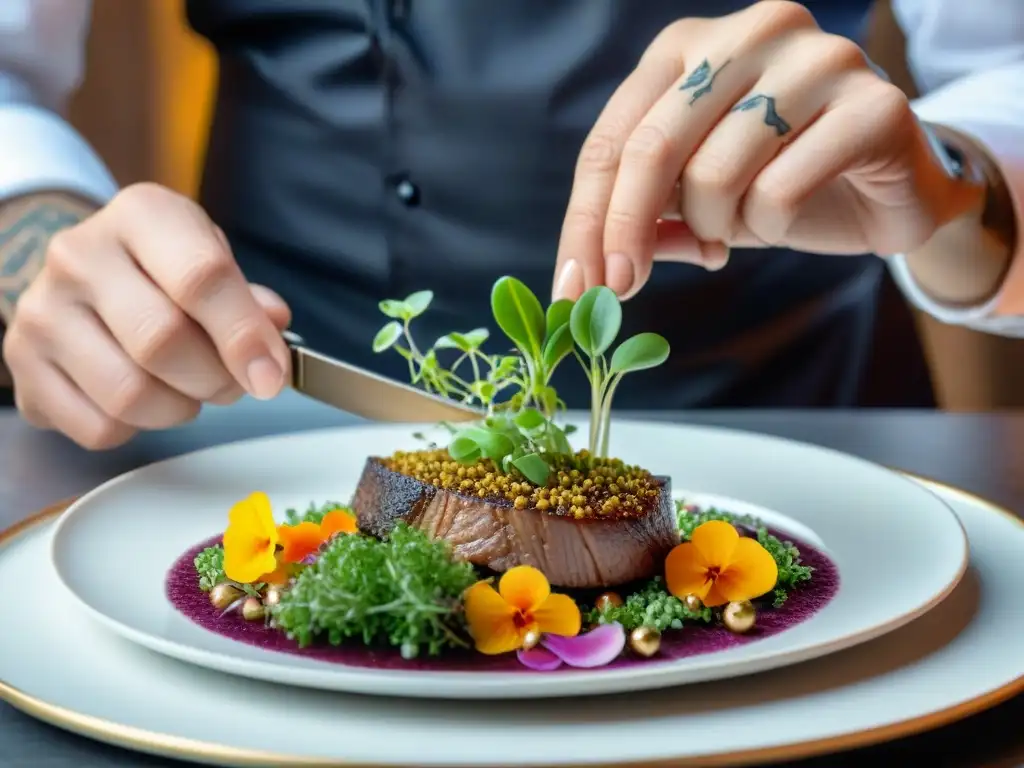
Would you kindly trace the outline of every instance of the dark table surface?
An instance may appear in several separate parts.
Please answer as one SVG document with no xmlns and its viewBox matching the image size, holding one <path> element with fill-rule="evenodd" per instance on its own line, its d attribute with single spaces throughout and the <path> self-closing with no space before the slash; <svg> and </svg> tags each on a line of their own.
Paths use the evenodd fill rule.
<svg viewBox="0 0 1024 768">
<path fill-rule="evenodd" d="M 908 411 L 806 412 L 712 412 L 665 414 L 653 418 L 747 429 L 820 444 L 959 486 L 1014 510 L 1024 510 L 1024 414 L 957 415 Z M 205 446 L 268 434 L 352 424 L 351 418 L 291 394 L 269 403 L 246 401 L 233 407 L 208 409 L 192 425 L 167 432 L 142 435 L 123 449 L 90 455 L 55 435 L 38 432 L 23 424 L 14 413 L 0 414 L 0 529 L 60 499 L 81 493 L 109 478 L 140 465 Z M 989 768 L 1024 765 L 1024 696 L 997 708 L 935 732 L 869 749 L 800 762 L 801 768 L 878 764 L 901 765 L 916 757 L 929 766 L 985 766 Z M 39 723 L 0 702 L 0 766 L 35 768 L 154 766 L 177 766 L 181 763 L 142 756 L 105 746 Z"/>
</svg>

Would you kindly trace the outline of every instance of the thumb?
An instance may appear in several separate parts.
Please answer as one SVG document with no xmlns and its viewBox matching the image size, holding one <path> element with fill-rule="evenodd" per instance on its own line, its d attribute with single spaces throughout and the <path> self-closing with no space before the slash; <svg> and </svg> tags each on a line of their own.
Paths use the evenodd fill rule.
<svg viewBox="0 0 1024 768">
<path fill-rule="evenodd" d="M 280 330 L 284 330 L 290 325 L 292 318 L 291 310 L 283 298 L 271 289 L 261 285 L 250 283 L 250 289 L 258 304 L 266 311 L 268 316 L 276 327 Z"/>
</svg>

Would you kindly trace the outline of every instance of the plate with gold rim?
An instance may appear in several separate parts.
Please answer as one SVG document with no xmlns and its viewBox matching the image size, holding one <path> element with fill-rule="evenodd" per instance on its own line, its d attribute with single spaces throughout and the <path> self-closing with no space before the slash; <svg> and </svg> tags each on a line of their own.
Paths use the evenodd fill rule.
<svg viewBox="0 0 1024 768">
<path fill-rule="evenodd" d="M 359 482 L 367 457 L 420 447 L 407 426 L 371 426 L 297 433 L 209 448 L 138 469 L 102 485 L 73 504 L 56 525 L 50 551 L 56 575 L 80 608 L 108 629 L 149 649 L 201 667 L 269 682 L 344 692 L 422 698 L 495 699 L 580 696 L 669 687 L 756 673 L 805 661 L 857 645 L 899 628 L 934 607 L 954 589 L 967 566 L 967 541 L 958 517 L 942 499 L 907 478 L 861 459 L 803 443 L 727 429 L 617 421 L 613 449 L 622 460 L 671 479 L 674 496 L 761 520 L 781 539 L 792 539 L 817 568 L 808 582 L 793 589 L 786 606 L 759 609 L 756 630 L 739 636 L 716 625 L 688 625 L 662 633 L 660 650 L 649 659 L 628 650 L 605 667 L 526 670 L 513 653 L 496 657 L 464 652 L 405 659 L 395 649 L 368 648 L 349 640 L 333 650 L 323 642 L 298 654 L 282 632 L 229 615 L 241 632 L 187 613 L 168 585 L 176 563 L 189 563 L 194 552 L 224 530 L 229 508 L 255 490 L 265 492 L 276 510 L 350 498 Z M 814 594 L 815 579 L 832 589 Z"/>
</svg>

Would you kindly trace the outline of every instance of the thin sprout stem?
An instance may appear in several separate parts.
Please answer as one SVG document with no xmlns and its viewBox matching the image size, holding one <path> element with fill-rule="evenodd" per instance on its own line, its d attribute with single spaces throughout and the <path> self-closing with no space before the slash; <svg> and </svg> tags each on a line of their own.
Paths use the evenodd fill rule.
<svg viewBox="0 0 1024 768">
<path fill-rule="evenodd" d="M 598 447 L 598 441 L 600 425 L 602 385 L 599 366 L 599 359 L 591 358 L 590 374 L 591 388 L 591 409 L 588 448 L 591 454 L 596 454 Z"/>
<path fill-rule="evenodd" d="M 410 346 L 410 351 L 418 358 L 422 360 L 423 356 L 419 351 L 411 334 L 410 325 L 410 320 L 406 318 L 403 323 L 404 334 Z"/>
<path fill-rule="evenodd" d="M 452 364 L 449 368 L 449 371 L 454 374 L 460 365 L 465 361 L 468 356 L 468 353 L 462 353 Z"/>
<path fill-rule="evenodd" d="M 599 458 L 607 458 L 609 453 L 610 433 L 611 408 L 614 395 L 617 388 L 622 379 L 621 373 L 612 378 L 609 382 L 603 395 L 602 410 L 602 434 Z"/>
<path fill-rule="evenodd" d="M 587 377 L 588 381 L 592 382 L 592 378 L 589 365 L 583 358 L 575 347 L 573 349 L 573 354 L 576 359 Z"/>
<path fill-rule="evenodd" d="M 411 350 L 406 349 L 400 345 L 396 343 L 395 348 L 400 355 L 406 359 L 409 370 L 410 381 L 414 381 L 416 377 L 416 372 L 414 358 Z"/>
</svg>

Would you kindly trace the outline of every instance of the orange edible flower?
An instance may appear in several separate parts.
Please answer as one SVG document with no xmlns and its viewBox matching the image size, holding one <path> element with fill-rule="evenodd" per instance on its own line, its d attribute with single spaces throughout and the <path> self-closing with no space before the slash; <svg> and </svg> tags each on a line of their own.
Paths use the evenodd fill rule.
<svg viewBox="0 0 1024 768">
<path fill-rule="evenodd" d="M 320 524 L 320 531 L 325 541 L 338 533 L 351 534 L 358 532 L 358 525 L 355 516 L 349 511 L 342 509 L 335 509 L 325 515 Z"/>
<path fill-rule="evenodd" d="M 690 541 L 679 544 L 669 553 L 665 563 L 665 577 L 668 590 L 680 600 L 691 594 L 696 595 L 708 607 L 716 607 L 729 602 L 751 600 L 764 594 L 774 588 L 778 577 L 777 565 L 771 554 L 754 539 L 740 536 L 735 527 L 725 521 L 707 521 L 693 531 Z"/>
<path fill-rule="evenodd" d="M 278 566 L 275 553 L 279 538 L 278 529 L 274 522 L 270 501 L 265 493 L 257 492 L 234 505 L 229 512 L 229 523 L 223 537 L 224 558 L 223 563 L 226 578 L 241 584 L 255 583 L 263 575 L 273 572 Z"/>
<path fill-rule="evenodd" d="M 315 553 L 323 542 L 319 525 L 312 522 L 304 522 L 294 526 L 282 525 L 278 529 L 282 548 L 279 556 L 284 563 L 298 563 L 308 555 Z"/>
<path fill-rule="evenodd" d="M 279 562 L 275 570 L 265 575 L 258 579 L 259 582 L 268 585 L 283 586 L 288 583 L 294 572 L 294 565 Z"/>
<path fill-rule="evenodd" d="M 521 649 L 528 632 L 573 637 L 581 630 L 581 614 L 574 600 L 564 594 L 551 594 L 549 582 L 539 570 L 530 566 L 516 566 L 507 571 L 501 578 L 497 590 L 487 581 L 477 582 L 464 593 L 463 600 L 466 619 L 477 650 L 483 654 L 494 655 Z"/>
<path fill-rule="evenodd" d="M 292 526 L 282 525 L 278 529 L 282 549 L 280 553 L 281 560 L 285 563 L 298 563 L 308 556 L 316 553 L 322 544 L 338 533 L 350 534 L 358 531 L 356 520 L 352 514 L 344 510 L 336 509 L 326 514 L 319 525 L 311 522 L 305 522 Z"/>
</svg>

